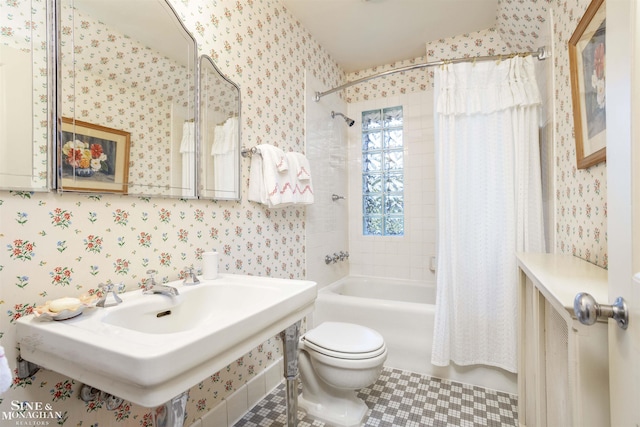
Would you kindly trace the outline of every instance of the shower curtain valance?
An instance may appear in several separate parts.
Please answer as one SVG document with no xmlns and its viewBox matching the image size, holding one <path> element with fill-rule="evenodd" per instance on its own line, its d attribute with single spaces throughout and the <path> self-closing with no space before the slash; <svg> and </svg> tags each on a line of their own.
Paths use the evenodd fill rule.
<svg viewBox="0 0 640 427">
<path fill-rule="evenodd" d="M 482 112 L 486 114 L 518 106 L 539 105 L 541 101 L 535 75 L 532 56 L 526 57 L 516 57 L 506 61 L 500 61 L 497 65 L 493 63 L 463 63 L 454 65 L 444 65 L 440 73 L 440 91 L 437 96 L 436 103 L 438 113 L 444 115 L 470 115 Z"/>
</svg>

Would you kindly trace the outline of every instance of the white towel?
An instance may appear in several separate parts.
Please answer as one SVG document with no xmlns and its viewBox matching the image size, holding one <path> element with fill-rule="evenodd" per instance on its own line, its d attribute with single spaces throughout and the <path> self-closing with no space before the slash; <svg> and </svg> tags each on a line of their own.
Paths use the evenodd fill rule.
<svg viewBox="0 0 640 427">
<path fill-rule="evenodd" d="M 251 157 L 248 200 L 268 205 L 268 202 L 263 175 L 263 160 L 261 155 L 256 151 Z"/>
<path fill-rule="evenodd" d="M 303 154 L 299 153 L 292 153 L 293 156 L 296 157 L 297 162 L 296 173 L 296 179 L 299 181 L 311 181 L 310 165 L 308 159 Z"/>
<path fill-rule="evenodd" d="M 294 202 L 295 182 L 291 182 L 287 158 L 282 150 L 274 146 L 267 144 L 256 145 L 257 153 L 252 156 L 249 189 L 249 200 L 268 205 L 270 207 L 282 207 L 290 204 Z"/>
<path fill-rule="evenodd" d="M 194 194 L 196 182 L 195 158 L 193 154 L 195 151 L 195 131 L 194 122 L 185 121 L 183 125 L 183 130 L 180 151 L 182 155 L 182 168 L 181 172 L 182 182 L 182 194 L 186 197 Z"/>
<path fill-rule="evenodd" d="M 304 154 L 293 152 L 287 153 L 287 158 L 289 165 L 290 180 L 294 183 L 295 187 L 294 196 L 294 203 L 299 204 L 310 204 L 314 203 L 314 196 L 311 175 L 310 163 Z"/>
<path fill-rule="evenodd" d="M 236 165 L 237 160 L 238 136 L 238 119 L 235 117 L 230 117 L 221 125 L 216 125 L 213 134 L 213 141 L 211 145 L 211 155 L 213 158 L 213 168 L 214 198 L 228 198 L 236 188 L 238 181 L 238 171 Z"/>
<path fill-rule="evenodd" d="M 211 155 L 214 156 L 220 154 L 226 154 L 235 150 L 237 146 L 236 142 L 238 138 L 238 121 L 237 117 L 230 117 L 221 125 L 216 126 L 214 132 L 214 138 L 211 150 Z"/>
<path fill-rule="evenodd" d="M 238 132 L 238 125 L 239 125 L 237 117 L 231 117 L 225 121 L 224 126 L 225 148 L 227 153 L 232 151 L 237 150 Z"/>
<path fill-rule="evenodd" d="M 5 355 L 4 348 L 0 345 L 0 394 L 8 390 L 12 383 L 13 382 L 11 370 L 10 370 L 7 359 Z"/>
<path fill-rule="evenodd" d="M 211 155 L 214 156 L 226 153 L 227 149 L 225 144 L 226 140 L 225 129 L 223 125 L 218 125 L 214 127 L 213 137 L 213 141 L 211 147 Z"/>
<path fill-rule="evenodd" d="M 221 198 L 229 197 L 231 193 L 235 190 L 238 184 L 238 176 L 239 172 L 237 166 L 237 154 L 235 150 L 230 151 L 230 152 L 213 156 L 213 173 L 215 188 L 214 193 L 214 197 Z"/>
<path fill-rule="evenodd" d="M 185 121 L 183 125 L 183 129 L 180 149 L 180 153 L 195 153 L 195 131 L 194 122 Z"/>
</svg>

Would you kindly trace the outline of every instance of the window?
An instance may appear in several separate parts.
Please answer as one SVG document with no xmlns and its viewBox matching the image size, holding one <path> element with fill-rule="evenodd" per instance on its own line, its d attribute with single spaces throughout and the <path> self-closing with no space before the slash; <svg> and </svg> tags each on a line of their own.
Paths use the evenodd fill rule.
<svg viewBox="0 0 640 427">
<path fill-rule="evenodd" d="M 403 110 L 400 106 L 362 112 L 362 154 L 363 176 L 363 235 L 391 236 L 404 236 L 404 196 L 403 192 L 404 182 L 403 125 Z"/>
</svg>

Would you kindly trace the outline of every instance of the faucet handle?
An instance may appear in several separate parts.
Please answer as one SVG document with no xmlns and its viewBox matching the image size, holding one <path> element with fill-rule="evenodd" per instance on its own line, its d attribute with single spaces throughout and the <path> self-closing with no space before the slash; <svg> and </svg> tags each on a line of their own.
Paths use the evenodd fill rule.
<svg viewBox="0 0 640 427">
<path fill-rule="evenodd" d="M 113 283 L 106 283 L 108 284 L 103 283 L 99 283 L 98 285 L 98 289 L 99 289 L 105 294 L 112 291 L 113 289 Z"/>
<path fill-rule="evenodd" d="M 112 305 L 116 305 L 122 303 L 122 299 L 116 294 L 122 289 L 124 289 L 124 285 L 122 281 L 117 288 L 114 288 L 115 285 L 112 283 L 106 283 L 108 284 L 100 283 L 97 287 L 102 291 L 102 295 L 96 304 L 96 306 L 101 307 L 106 307 Z M 116 303 L 106 304 L 106 301 L 110 293 L 111 293 L 115 302 Z"/>
<path fill-rule="evenodd" d="M 157 274 L 157 270 L 151 269 L 150 269 L 145 272 L 148 276 L 147 278 L 142 280 L 142 289 L 145 291 L 155 286 L 156 286 L 155 278 L 155 274 Z"/>
<path fill-rule="evenodd" d="M 98 289 L 102 291 L 105 294 L 110 292 L 114 292 L 116 294 L 124 292 L 126 286 L 125 286 L 123 281 L 120 282 L 116 284 L 111 282 L 104 284 L 106 283 L 99 283 L 98 285 Z"/>
<path fill-rule="evenodd" d="M 117 294 L 122 293 L 125 291 L 126 287 L 123 281 L 121 281 L 121 282 L 113 286 L 117 286 L 115 290 L 116 295 Z"/>
<path fill-rule="evenodd" d="M 200 281 L 195 272 L 195 270 L 193 266 L 187 266 L 189 267 L 185 267 L 186 275 L 185 279 L 184 279 L 183 283 L 187 285 L 197 284 L 201 282 Z"/>
<path fill-rule="evenodd" d="M 155 275 L 157 274 L 157 270 L 153 269 L 149 269 L 146 273 L 148 275 L 148 279 L 150 282 L 149 286 L 155 286 Z"/>
</svg>

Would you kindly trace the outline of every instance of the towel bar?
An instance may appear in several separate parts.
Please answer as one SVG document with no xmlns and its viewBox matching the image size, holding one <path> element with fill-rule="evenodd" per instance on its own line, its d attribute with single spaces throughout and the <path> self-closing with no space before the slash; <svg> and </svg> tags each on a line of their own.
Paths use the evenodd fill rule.
<svg viewBox="0 0 640 427">
<path fill-rule="evenodd" d="M 246 157 L 244 158 L 250 157 L 254 154 L 259 153 L 258 149 L 255 147 L 248 148 L 244 147 L 241 149 L 241 153 L 242 157 Z"/>
</svg>

